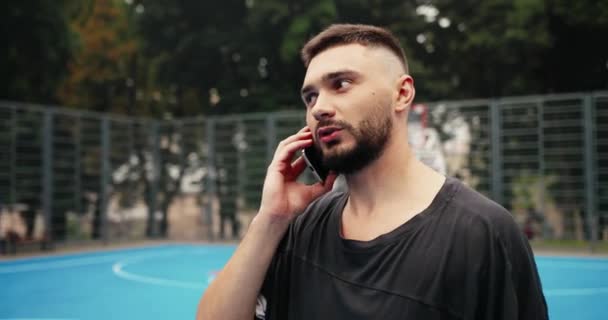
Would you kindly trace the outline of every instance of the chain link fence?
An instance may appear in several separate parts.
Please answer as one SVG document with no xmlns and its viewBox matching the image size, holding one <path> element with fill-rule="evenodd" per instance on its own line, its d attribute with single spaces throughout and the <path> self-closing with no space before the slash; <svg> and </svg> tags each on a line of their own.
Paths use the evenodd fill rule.
<svg viewBox="0 0 608 320">
<path fill-rule="evenodd" d="M 279 141 L 295 132 L 305 125 L 303 112 L 281 112 L 160 121 L 148 119 L 119 117 L 53 107 L 0 102 L 0 250 L 9 253 L 15 245 L 31 243 L 45 247 L 58 243 L 94 241 L 140 240 L 153 238 L 187 240 L 221 240 L 240 239 L 258 208 L 267 166 Z M 442 173 L 455 176 L 509 209 L 530 239 L 579 240 L 593 244 L 608 239 L 608 91 L 589 94 L 569 94 L 478 100 L 438 102 L 414 105 L 410 113 L 410 142 L 419 158 Z M 312 176 L 306 172 L 300 179 L 312 183 Z"/>
</svg>

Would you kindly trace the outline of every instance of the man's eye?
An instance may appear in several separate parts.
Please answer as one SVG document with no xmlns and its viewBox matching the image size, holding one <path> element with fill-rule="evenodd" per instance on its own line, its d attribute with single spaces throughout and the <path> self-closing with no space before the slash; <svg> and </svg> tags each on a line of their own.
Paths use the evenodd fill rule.
<svg viewBox="0 0 608 320">
<path fill-rule="evenodd" d="M 304 101 L 307 106 L 312 105 L 313 105 L 316 100 L 317 96 L 317 94 L 309 94 L 304 97 Z"/>
<path fill-rule="evenodd" d="M 339 90 L 341 89 L 345 89 L 349 87 L 352 83 L 350 80 L 344 79 L 339 79 L 341 80 L 337 80 L 334 84 L 335 88 Z"/>
</svg>

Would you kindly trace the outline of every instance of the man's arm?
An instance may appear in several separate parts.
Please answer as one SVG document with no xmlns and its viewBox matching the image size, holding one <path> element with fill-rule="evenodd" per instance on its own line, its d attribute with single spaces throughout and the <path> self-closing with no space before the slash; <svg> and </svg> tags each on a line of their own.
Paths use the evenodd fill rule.
<svg viewBox="0 0 608 320">
<path fill-rule="evenodd" d="M 197 319 L 253 319 L 256 300 L 264 279 L 265 274 L 269 266 L 275 251 L 287 227 L 285 223 L 270 220 L 265 217 L 261 216 L 253 221 L 246 235 L 233 256 L 207 289 L 199 304 Z"/>
<path fill-rule="evenodd" d="M 257 297 L 262 285 L 267 271 L 277 248 L 291 221 L 309 205 L 314 199 L 331 190 L 336 175 L 330 175 L 324 185 L 318 183 L 310 186 L 298 183 L 296 179 L 306 169 L 306 162 L 300 157 L 291 164 L 291 160 L 297 151 L 312 145 L 312 134 L 307 127 L 296 134 L 291 136 L 279 143 L 273 159 L 269 167 L 264 184 L 260 209 L 250 226 L 245 237 L 234 254 L 224 268 L 206 290 L 199 304 L 197 315 L 197 319 L 201 320 L 218 319 L 245 319 L 249 320 L 253 319 Z"/>
<path fill-rule="evenodd" d="M 547 306 L 533 253 L 527 240 L 510 214 L 505 210 L 502 214 L 494 216 L 492 231 L 484 242 L 487 249 L 486 253 L 482 255 L 486 258 L 484 262 L 485 267 L 482 271 L 479 280 L 480 289 L 477 293 L 478 301 L 475 319 L 491 320 L 509 320 L 513 319 L 528 320 L 543 320 L 548 319 Z"/>
</svg>

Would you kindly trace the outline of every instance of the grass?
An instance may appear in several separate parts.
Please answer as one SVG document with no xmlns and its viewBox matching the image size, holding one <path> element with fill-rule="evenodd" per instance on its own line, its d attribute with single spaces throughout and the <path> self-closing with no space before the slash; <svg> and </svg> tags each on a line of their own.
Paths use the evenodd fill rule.
<svg viewBox="0 0 608 320">
<path fill-rule="evenodd" d="M 555 239 L 539 239 L 530 241 L 532 248 L 536 251 L 551 251 L 580 254 L 584 254 L 588 255 L 593 254 L 602 254 L 600 255 L 608 254 L 608 241 L 604 240 L 598 240 L 594 242 L 577 240 Z"/>
</svg>

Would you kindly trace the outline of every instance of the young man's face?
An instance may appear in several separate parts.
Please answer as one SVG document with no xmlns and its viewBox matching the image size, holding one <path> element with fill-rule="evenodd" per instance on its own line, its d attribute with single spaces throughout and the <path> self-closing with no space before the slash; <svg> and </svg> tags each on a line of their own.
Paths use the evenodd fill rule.
<svg viewBox="0 0 608 320">
<path fill-rule="evenodd" d="M 357 44 L 350 44 L 329 48 L 313 58 L 307 70 L 302 91 L 302 97 L 307 109 L 306 121 L 314 136 L 315 144 L 322 152 L 325 165 L 335 172 L 348 174 L 358 171 L 379 157 L 390 137 L 393 121 L 393 103 L 399 71 L 390 69 L 394 63 L 388 50 L 381 48 L 370 48 Z"/>
</svg>

